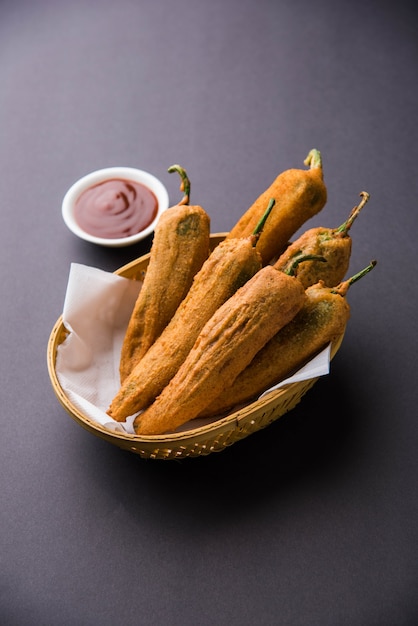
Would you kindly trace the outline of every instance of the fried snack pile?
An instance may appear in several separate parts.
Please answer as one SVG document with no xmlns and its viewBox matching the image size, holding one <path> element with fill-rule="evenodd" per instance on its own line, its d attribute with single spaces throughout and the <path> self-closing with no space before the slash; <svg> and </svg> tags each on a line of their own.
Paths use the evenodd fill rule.
<svg viewBox="0 0 418 626">
<path fill-rule="evenodd" d="M 351 314 L 346 295 L 349 287 L 374 267 L 375 261 L 349 279 L 344 280 L 350 264 L 352 245 L 349 230 L 369 198 L 369 193 L 361 192 L 361 201 L 339 228 L 318 227 L 306 231 L 293 242 L 289 242 L 298 229 L 325 206 L 327 197 L 320 151 L 310 150 L 305 162 L 309 169 L 292 169 L 282 172 L 242 215 L 225 239 L 209 253 L 210 221 L 202 206 L 189 206 L 190 182 L 184 169 L 177 165 L 168 169 L 180 173 L 184 195 L 179 204 L 167 210 L 156 227 L 147 271 L 127 329 L 120 357 L 121 386 L 107 411 L 112 418 L 121 422 L 134 415 L 135 434 L 153 436 L 173 431 L 196 417 L 216 417 L 254 400 L 264 391 L 289 376 L 342 334 Z"/>
</svg>

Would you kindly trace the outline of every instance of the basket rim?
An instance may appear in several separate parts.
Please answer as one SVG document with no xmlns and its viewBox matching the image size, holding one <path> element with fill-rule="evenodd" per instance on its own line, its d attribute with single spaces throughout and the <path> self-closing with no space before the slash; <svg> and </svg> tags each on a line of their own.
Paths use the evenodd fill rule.
<svg viewBox="0 0 418 626">
<path fill-rule="evenodd" d="M 217 428 L 221 430 L 226 426 L 233 425 L 237 426 L 248 418 L 257 404 L 257 409 L 267 408 L 287 392 L 298 388 L 301 382 L 294 382 L 272 391 L 262 398 L 253 401 L 238 409 L 227 414 L 195 428 L 190 428 L 186 430 L 158 435 L 139 435 L 117 431 L 112 431 L 84 415 L 77 407 L 73 405 L 60 384 L 55 367 L 56 351 L 61 339 L 67 332 L 61 315 L 55 323 L 49 338 L 47 352 L 47 360 L 48 370 L 53 389 L 64 408 L 80 420 L 90 425 L 95 429 L 119 439 L 140 442 L 156 442 L 161 443 L 185 441 L 209 433 L 214 433 Z M 343 335 L 331 346 L 331 359 L 335 355 L 343 339 Z"/>
<path fill-rule="evenodd" d="M 74 420 L 94 434 L 122 447 L 145 446 L 175 446 L 186 447 L 207 436 L 215 437 L 223 434 L 226 430 L 239 429 L 254 419 L 254 411 L 261 412 L 269 411 L 276 404 L 287 396 L 297 392 L 305 381 L 290 383 L 272 391 L 264 396 L 230 412 L 224 416 L 216 417 L 204 424 L 178 431 L 155 435 L 138 435 L 109 429 L 87 416 L 71 402 L 60 384 L 55 368 L 57 351 L 59 346 L 65 339 L 69 332 L 65 326 L 62 314 L 56 320 L 49 337 L 47 347 L 47 366 L 50 379 L 54 392 L 61 405 Z M 146 263 L 150 256 L 149 252 L 117 269 L 114 274 L 130 278 L 131 272 L 141 264 Z M 330 360 L 334 357 L 341 345 L 344 333 L 332 343 L 331 348 Z M 228 234 L 221 232 L 211 234 L 210 239 L 212 248 Z M 312 385 L 318 378 L 309 379 Z"/>
</svg>

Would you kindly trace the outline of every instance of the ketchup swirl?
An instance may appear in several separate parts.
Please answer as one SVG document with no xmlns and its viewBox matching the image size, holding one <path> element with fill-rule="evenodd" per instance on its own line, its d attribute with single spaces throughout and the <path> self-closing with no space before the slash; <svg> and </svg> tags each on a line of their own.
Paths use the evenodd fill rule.
<svg viewBox="0 0 418 626">
<path fill-rule="evenodd" d="M 147 227 L 154 219 L 157 213 L 158 205 L 157 198 L 151 190 L 144 185 L 130 180 L 112 179 L 91 186 L 80 195 L 75 204 L 74 211 L 75 218 L 79 226 L 85 231 L 92 235 L 103 238 L 124 238 L 138 233 Z"/>
</svg>

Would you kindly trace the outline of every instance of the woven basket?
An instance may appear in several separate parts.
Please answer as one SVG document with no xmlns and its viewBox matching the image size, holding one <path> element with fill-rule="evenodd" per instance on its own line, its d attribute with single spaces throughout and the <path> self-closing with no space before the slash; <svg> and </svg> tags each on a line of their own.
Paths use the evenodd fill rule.
<svg viewBox="0 0 418 626">
<path fill-rule="evenodd" d="M 145 458 L 166 460 L 200 456 L 220 451 L 253 433 L 267 426 L 296 406 L 305 394 L 316 382 L 317 378 L 290 384 L 228 415 L 203 426 L 192 428 L 179 432 L 155 436 L 140 436 L 111 431 L 84 415 L 68 398 L 60 385 L 55 368 L 57 348 L 65 339 L 68 333 L 60 316 L 55 324 L 49 338 L 47 350 L 47 358 L 48 370 L 53 389 L 60 403 L 73 419 L 93 434 L 123 449 L 128 450 Z M 147 267 L 150 255 L 146 254 L 116 271 L 115 273 L 130 279 L 141 280 Z M 226 233 L 211 234 L 211 249 L 225 238 Z M 342 342 L 343 335 L 331 346 L 331 359 L 335 356 Z"/>
</svg>

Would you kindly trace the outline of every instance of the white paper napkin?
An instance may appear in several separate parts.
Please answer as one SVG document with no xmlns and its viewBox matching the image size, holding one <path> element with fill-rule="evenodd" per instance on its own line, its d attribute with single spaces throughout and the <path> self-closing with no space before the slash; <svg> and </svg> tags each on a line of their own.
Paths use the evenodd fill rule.
<svg viewBox="0 0 418 626">
<path fill-rule="evenodd" d="M 73 404 L 91 419 L 112 430 L 133 432 L 130 424 L 120 424 L 107 415 L 106 411 L 119 388 L 119 358 L 123 340 L 131 313 L 142 283 L 124 278 L 95 268 L 73 263 L 71 266 L 63 310 L 63 323 L 70 333 L 57 350 L 56 371 L 58 379 L 64 391 Z"/>
<path fill-rule="evenodd" d="M 69 333 L 64 342 L 58 346 L 56 361 L 56 374 L 62 388 L 69 399 L 83 414 L 107 428 L 114 431 L 134 433 L 132 424 L 134 417 L 130 417 L 125 423 L 117 422 L 105 413 L 120 386 L 119 371 L 120 351 L 131 313 L 142 284 L 141 282 L 132 280 L 98 269 L 79 264 L 73 263 L 70 270 L 63 311 L 63 322 Z M 317 356 L 294 375 L 262 394 L 264 396 L 271 391 L 294 382 L 329 374 L 330 345 Z"/>
</svg>

